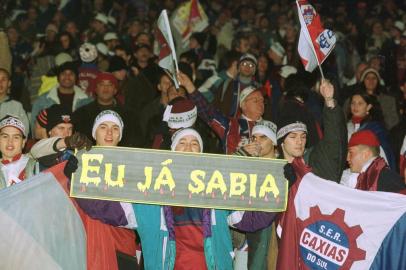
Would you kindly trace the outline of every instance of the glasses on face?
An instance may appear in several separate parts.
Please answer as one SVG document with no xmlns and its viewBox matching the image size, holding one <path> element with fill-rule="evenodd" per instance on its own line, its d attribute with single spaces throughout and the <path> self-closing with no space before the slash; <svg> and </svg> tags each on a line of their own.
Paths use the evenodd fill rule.
<svg viewBox="0 0 406 270">
<path fill-rule="evenodd" d="M 252 63 L 247 61 L 243 61 L 241 64 L 241 65 L 246 67 L 247 66 L 251 68 L 254 68 L 256 66 Z"/>
</svg>

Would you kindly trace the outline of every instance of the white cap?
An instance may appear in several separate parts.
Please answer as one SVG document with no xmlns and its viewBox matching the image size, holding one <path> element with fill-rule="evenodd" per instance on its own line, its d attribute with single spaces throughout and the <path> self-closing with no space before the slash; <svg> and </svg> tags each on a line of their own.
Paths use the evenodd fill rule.
<svg viewBox="0 0 406 270">
<path fill-rule="evenodd" d="M 101 13 L 97 13 L 97 14 L 94 19 L 94 20 L 98 20 L 98 21 L 102 22 L 102 23 L 107 25 L 108 23 L 108 18 L 105 14 Z"/>
<path fill-rule="evenodd" d="M 90 62 L 94 61 L 97 57 L 97 50 L 96 46 L 90 43 L 85 43 L 80 46 L 79 51 L 80 57 L 83 62 Z"/>
<path fill-rule="evenodd" d="M 101 42 L 100 42 L 96 44 L 96 47 L 99 53 L 101 53 L 103 55 L 107 56 L 109 52 L 108 47 L 106 46 L 107 45 Z"/>
<path fill-rule="evenodd" d="M 92 136 L 95 140 L 96 138 L 96 131 L 99 125 L 103 123 L 104 122 L 112 122 L 118 125 L 120 129 L 120 133 L 119 140 L 121 140 L 124 126 L 122 119 L 118 113 L 114 111 L 110 110 L 104 110 L 97 115 L 94 122 L 92 130 Z"/>
<path fill-rule="evenodd" d="M 253 135 L 257 134 L 261 134 L 266 136 L 272 141 L 274 145 L 277 145 L 277 141 L 276 136 L 277 127 L 273 122 L 265 120 L 260 120 L 262 121 L 257 122 L 254 127 L 253 126 L 252 133 Z"/>
<path fill-rule="evenodd" d="M 173 134 L 172 139 L 171 150 L 174 151 L 177 145 L 182 138 L 188 135 L 192 135 L 193 136 L 198 140 L 200 147 L 200 152 L 203 152 L 203 142 L 201 137 L 199 133 L 195 130 L 191 128 L 184 128 L 186 129 L 181 129 L 177 131 Z"/>
<path fill-rule="evenodd" d="M 103 40 L 105 41 L 117 39 L 117 40 L 119 39 L 116 33 L 114 32 L 109 32 L 105 34 Z"/>
<path fill-rule="evenodd" d="M 394 26 L 396 28 L 401 32 L 404 31 L 405 27 L 404 23 L 401 21 L 395 21 Z"/>
<path fill-rule="evenodd" d="M 296 74 L 297 73 L 297 69 L 295 67 L 287 65 L 283 66 L 282 66 L 279 73 L 281 77 L 286 79 L 289 76 L 293 74 Z"/>
<path fill-rule="evenodd" d="M 74 61 L 73 60 L 72 56 L 66 53 L 62 52 L 57 55 L 56 54 L 55 60 L 55 64 L 56 66 L 60 66 L 65 63 L 68 62 Z"/>
<path fill-rule="evenodd" d="M 116 19 L 114 17 L 110 16 L 108 16 L 107 19 L 110 24 L 115 25 L 116 25 Z"/>
<path fill-rule="evenodd" d="M 245 88 L 241 91 L 240 96 L 239 106 L 241 107 L 242 106 L 242 102 L 252 93 L 258 89 L 252 86 L 249 86 Z"/>
<path fill-rule="evenodd" d="M 274 51 L 275 53 L 281 57 L 283 57 L 284 56 L 286 52 L 283 46 L 278 42 L 274 42 L 274 44 L 273 42 L 270 48 L 270 50 Z"/>
</svg>

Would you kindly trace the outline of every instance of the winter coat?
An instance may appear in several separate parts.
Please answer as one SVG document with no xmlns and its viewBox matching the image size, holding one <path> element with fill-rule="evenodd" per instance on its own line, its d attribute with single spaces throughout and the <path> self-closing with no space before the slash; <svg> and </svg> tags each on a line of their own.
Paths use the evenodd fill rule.
<svg viewBox="0 0 406 270">
<path fill-rule="evenodd" d="M 347 142 L 347 132 L 344 114 L 341 108 L 338 105 L 333 108 L 324 107 L 322 116 L 324 129 L 323 139 L 314 146 L 306 151 L 304 156 L 306 163 L 312 167 L 314 174 L 322 178 L 331 180 L 338 183 L 340 181 L 342 172 L 346 164 Z"/>
<path fill-rule="evenodd" d="M 42 109 L 46 109 L 54 104 L 61 104 L 58 95 L 58 87 L 55 87 L 45 94 L 40 96 L 33 104 L 31 115 L 31 129 L 34 130 L 36 118 L 39 113 Z M 78 86 L 74 86 L 74 95 L 72 107 L 72 112 L 81 107 L 91 102 L 93 98 L 89 98 Z"/>
</svg>

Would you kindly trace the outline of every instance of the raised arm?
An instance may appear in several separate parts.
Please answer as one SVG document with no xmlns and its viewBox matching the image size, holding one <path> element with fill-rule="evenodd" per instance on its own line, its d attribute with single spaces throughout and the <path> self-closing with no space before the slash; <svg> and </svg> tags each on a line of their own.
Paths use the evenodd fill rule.
<svg viewBox="0 0 406 270">
<path fill-rule="evenodd" d="M 343 111 L 340 106 L 338 106 L 334 98 L 334 87 L 329 81 L 323 80 L 320 87 L 320 94 L 323 96 L 325 105 L 323 109 L 323 114 L 324 138 L 311 150 L 309 157 L 309 165 L 313 168 L 313 172 L 320 177 L 338 182 L 340 181 L 341 175 L 345 165 L 345 159 L 347 147 L 347 130 Z"/>
</svg>

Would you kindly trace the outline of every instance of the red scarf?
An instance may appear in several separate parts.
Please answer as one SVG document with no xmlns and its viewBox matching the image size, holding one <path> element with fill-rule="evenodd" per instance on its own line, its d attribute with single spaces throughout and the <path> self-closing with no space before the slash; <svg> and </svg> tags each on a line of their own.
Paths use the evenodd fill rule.
<svg viewBox="0 0 406 270">
<path fill-rule="evenodd" d="M 357 184 L 355 188 L 357 189 L 369 191 L 377 191 L 378 187 L 378 182 L 379 176 L 383 168 L 388 168 L 388 166 L 385 160 L 381 157 L 377 157 L 371 164 L 365 172 L 360 173 L 357 179 Z"/>
<path fill-rule="evenodd" d="M 365 117 L 362 117 L 352 116 L 352 119 L 351 120 L 353 124 L 360 124 L 364 118 Z"/>
<path fill-rule="evenodd" d="M 9 160 L 3 159 L 1 160 L 2 164 L 3 164 L 5 165 L 18 160 L 21 158 L 22 154 L 20 153 L 13 157 L 11 161 Z"/>
</svg>

